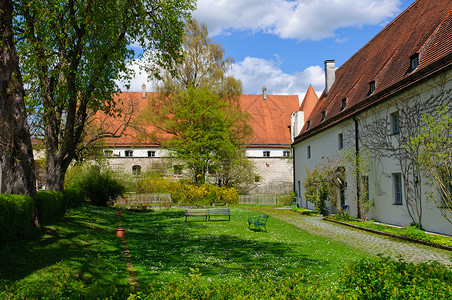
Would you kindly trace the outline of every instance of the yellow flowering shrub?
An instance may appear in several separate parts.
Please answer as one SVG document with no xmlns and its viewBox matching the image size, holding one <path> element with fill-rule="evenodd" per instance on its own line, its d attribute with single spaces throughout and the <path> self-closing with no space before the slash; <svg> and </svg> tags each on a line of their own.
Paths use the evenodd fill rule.
<svg viewBox="0 0 452 300">
<path fill-rule="evenodd" d="M 238 193 L 235 188 L 221 187 L 206 184 L 202 185 L 196 185 L 188 183 L 184 181 L 174 181 L 170 179 L 160 178 L 145 178 L 139 182 L 137 186 L 137 193 L 167 193 L 171 195 L 172 201 L 173 204 L 184 205 L 209 205 L 214 202 L 227 202 L 230 204 L 238 204 Z"/>
</svg>

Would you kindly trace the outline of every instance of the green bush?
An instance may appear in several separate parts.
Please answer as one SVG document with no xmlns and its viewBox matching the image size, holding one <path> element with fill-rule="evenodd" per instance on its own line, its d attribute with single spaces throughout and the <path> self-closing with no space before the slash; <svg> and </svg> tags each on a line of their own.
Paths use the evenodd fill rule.
<svg viewBox="0 0 452 300">
<path fill-rule="evenodd" d="M 395 260 L 388 258 L 383 258 L 378 261 L 372 261 L 364 259 L 357 263 L 343 269 L 339 285 L 342 293 L 349 299 L 452 299 L 452 271 L 444 266 L 436 262 L 416 264 L 406 262 L 402 260 Z"/>
<path fill-rule="evenodd" d="M 59 220 L 63 216 L 65 212 L 64 201 L 64 197 L 62 192 L 58 191 L 52 191 L 42 190 L 37 192 L 38 212 L 38 217 L 42 225 L 46 225 L 51 224 Z"/>
<path fill-rule="evenodd" d="M 29 235 L 33 230 L 32 219 L 32 215 L 34 203 L 32 197 L 20 195 L 0 194 L 0 229 L 0 248 L 3 241 L 12 240 Z"/>
<path fill-rule="evenodd" d="M 172 203 L 180 205 L 209 205 L 213 202 L 227 202 L 230 204 L 238 204 L 238 191 L 234 188 L 220 187 L 213 185 L 205 184 L 197 185 L 185 182 L 186 181 L 173 181 L 169 179 L 161 178 L 156 178 L 146 177 L 138 183 L 137 193 L 167 193 L 171 195 Z"/>
<path fill-rule="evenodd" d="M 102 171 L 100 167 L 96 166 L 91 166 L 88 172 L 84 173 L 78 181 L 77 184 L 81 186 L 88 200 L 92 205 L 99 206 L 107 206 L 113 204 L 114 199 L 121 195 L 125 194 L 125 187 L 119 180 L 114 177 L 114 172 L 109 169 L 106 169 Z"/>
<path fill-rule="evenodd" d="M 84 195 L 83 188 L 77 185 L 72 185 L 64 190 L 63 192 L 64 198 L 64 205 L 65 209 L 68 209 L 80 207 L 84 202 Z"/>
</svg>

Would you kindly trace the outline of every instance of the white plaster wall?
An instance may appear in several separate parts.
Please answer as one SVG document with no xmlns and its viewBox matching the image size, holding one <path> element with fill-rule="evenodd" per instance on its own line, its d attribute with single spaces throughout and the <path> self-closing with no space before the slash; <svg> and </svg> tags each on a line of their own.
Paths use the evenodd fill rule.
<svg viewBox="0 0 452 300">
<path fill-rule="evenodd" d="M 402 205 L 395 205 L 394 202 L 392 173 L 402 173 L 399 161 L 389 157 L 384 157 L 372 161 L 369 175 L 369 197 L 374 200 L 375 205 L 369 210 L 369 218 L 382 222 L 402 226 L 409 226 L 412 222 L 407 209 L 404 194 L 402 198 Z M 306 177 L 306 169 L 312 169 L 327 157 L 331 159 L 343 151 L 338 149 L 338 134 L 344 132 L 345 145 L 354 147 L 354 122 L 350 119 L 294 145 L 295 171 L 295 188 L 298 193 L 298 180 L 300 184 L 303 207 L 313 209 L 314 205 L 305 201 L 304 194 L 303 182 Z M 431 79 L 415 88 L 398 95 L 390 101 L 380 105 L 362 114 L 357 116 L 360 134 L 363 134 L 361 124 L 379 116 L 389 116 L 392 112 L 396 111 L 401 104 L 413 101 L 414 95 L 423 100 L 442 92 L 446 90 L 452 91 L 452 72 L 448 72 L 446 77 Z M 452 225 L 441 214 L 435 203 L 428 202 L 425 192 L 433 188 L 426 185 L 426 179 L 421 174 L 423 212 L 422 223 L 425 230 L 439 233 L 452 234 Z M 346 203 L 349 207 L 351 216 L 357 216 L 357 211 L 355 201 L 356 190 L 351 189 L 352 184 L 348 184 L 346 191 Z M 451 106 L 452 99 L 442 99 L 441 106 L 445 103 Z M 311 146 L 311 159 L 307 158 L 307 146 Z M 349 183 L 355 179 L 349 176 L 345 179 Z M 329 211 L 334 212 L 331 206 Z"/>
<path fill-rule="evenodd" d="M 256 171 L 260 179 L 249 193 L 258 194 L 284 194 L 292 192 L 293 188 L 293 169 L 291 157 L 284 157 L 284 151 L 290 151 L 290 148 L 248 148 L 246 151 L 247 157 L 253 161 L 256 167 Z M 168 151 L 156 147 L 152 148 L 126 148 L 114 148 L 108 149 L 113 151 L 112 156 L 107 159 L 108 163 L 113 169 L 122 170 L 131 174 L 133 166 L 137 165 L 141 166 L 141 172 L 149 172 L 163 162 L 171 163 L 173 160 L 169 158 Z M 125 151 L 133 150 L 133 157 L 125 157 Z M 148 157 L 147 151 L 156 151 L 156 157 Z M 174 177 L 172 169 L 168 169 L 167 175 Z M 264 151 L 270 151 L 270 157 L 264 157 Z"/>
</svg>

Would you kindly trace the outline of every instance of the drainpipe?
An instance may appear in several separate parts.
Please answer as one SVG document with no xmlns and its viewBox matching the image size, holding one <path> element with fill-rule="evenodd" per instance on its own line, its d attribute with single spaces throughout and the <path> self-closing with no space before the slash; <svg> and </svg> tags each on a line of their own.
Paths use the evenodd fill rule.
<svg viewBox="0 0 452 300">
<path fill-rule="evenodd" d="M 296 178 L 295 169 L 296 171 L 295 166 L 295 150 L 293 146 L 291 148 L 292 152 L 293 166 L 293 190 L 295 193 L 296 189 Z M 297 200 L 298 202 L 299 194 L 299 190 L 297 193 Z"/>
<path fill-rule="evenodd" d="M 360 168 L 359 159 L 359 132 L 358 121 L 355 116 L 353 116 L 353 120 L 355 125 L 355 157 L 356 187 L 356 196 L 357 202 L 356 200 L 357 206 L 357 217 L 361 219 L 360 207 L 359 209 L 360 195 L 360 175 L 359 166 Z"/>
</svg>

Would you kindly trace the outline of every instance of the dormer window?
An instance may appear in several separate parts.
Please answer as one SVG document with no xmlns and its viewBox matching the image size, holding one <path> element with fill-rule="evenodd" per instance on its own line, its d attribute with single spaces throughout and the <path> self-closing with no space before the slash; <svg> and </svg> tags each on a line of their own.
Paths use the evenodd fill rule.
<svg viewBox="0 0 452 300">
<path fill-rule="evenodd" d="M 322 111 L 321 116 L 321 122 L 323 122 L 325 120 L 326 116 L 326 112 L 324 111 Z"/>
<path fill-rule="evenodd" d="M 370 95 L 374 93 L 375 91 L 375 81 L 371 81 L 369 84 L 369 90 L 368 95 Z"/>
<path fill-rule="evenodd" d="M 418 66 L 419 64 L 419 54 L 416 54 L 410 57 L 410 72 L 414 71 Z"/>
<path fill-rule="evenodd" d="M 310 127 L 310 121 L 307 121 L 307 126 L 306 130 L 308 130 Z"/>
<path fill-rule="evenodd" d="M 342 98 L 341 105 L 341 111 L 342 111 L 346 108 L 347 102 L 346 98 L 344 98 L 343 100 Z"/>
</svg>

